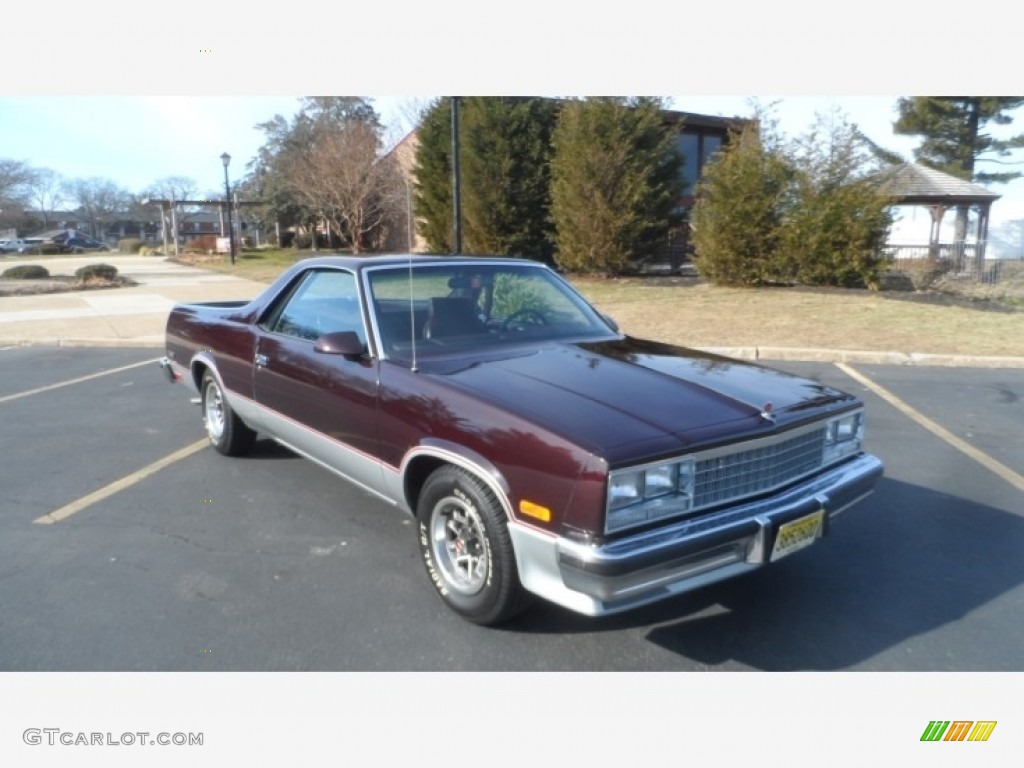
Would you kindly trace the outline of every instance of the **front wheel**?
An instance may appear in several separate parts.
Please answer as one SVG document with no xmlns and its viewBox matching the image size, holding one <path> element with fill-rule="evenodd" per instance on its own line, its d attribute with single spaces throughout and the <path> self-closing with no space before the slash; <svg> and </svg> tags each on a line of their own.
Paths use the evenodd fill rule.
<svg viewBox="0 0 1024 768">
<path fill-rule="evenodd" d="M 257 433 L 246 425 L 235 413 L 226 400 L 220 385 L 215 376 L 207 370 L 203 378 L 201 391 L 203 420 L 209 439 L 216 450 L 225 455 L 236 456 L 248 453 L 254 444 Z"/>
<path fill-rule="evenodd" d="M 493 625 L 509 619 L 529 606 L 532 596 L 521 586 L 505 515 L 494 493 L 476 477 L 458 467 L 445 466 L 433 472 L 423 487 L 417 507 L 421 556 L 433 584 L 446 604 L 469 621 L 483 625 Z"/>
</svg>

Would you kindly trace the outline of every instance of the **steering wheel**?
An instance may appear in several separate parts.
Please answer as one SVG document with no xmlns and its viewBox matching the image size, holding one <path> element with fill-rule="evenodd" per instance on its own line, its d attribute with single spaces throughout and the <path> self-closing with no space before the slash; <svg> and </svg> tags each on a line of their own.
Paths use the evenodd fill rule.
<svg viewBox="0 0 1024 768">
<path fill-rule="evenodd" d="M 514 325 L 524 326 L 525 325 L 547 325 L 548 321 L 544 314 L 538 310 L 530 308 L 522 308 L 514 312 L 505 318 L 502 324 L 502 329 L 507 331 Z"/>
</svg>

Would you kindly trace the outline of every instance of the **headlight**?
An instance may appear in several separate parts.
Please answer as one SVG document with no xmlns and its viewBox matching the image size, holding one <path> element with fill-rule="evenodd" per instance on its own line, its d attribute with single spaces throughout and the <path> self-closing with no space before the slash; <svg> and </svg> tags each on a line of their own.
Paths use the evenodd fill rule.
<svg viewBox="0 0 1024 768">
<path fill-rule="evenodd" d="M 861 449 L 864 433 L 864 416 L 863 411 L 829 420 L 826 425 L 824 455 L 824 462 L 828 464 L 849 455 L 858 453 Z"/>
<path fill-rule="evenodd" d="M 633 504 L 643 498 L 643 472 L 630 472 L 613 476 L 609 483 L 608 503 L 610 509 L 618 509 Z"/>
<path fill-rule="evenodd" d="M 614 472 L 609 475 L 605 532 L 609 533 L 686 512 L 692 507 L 695 466 L 693 458 L 687 460 L 656 464 Z"/>
</svg>

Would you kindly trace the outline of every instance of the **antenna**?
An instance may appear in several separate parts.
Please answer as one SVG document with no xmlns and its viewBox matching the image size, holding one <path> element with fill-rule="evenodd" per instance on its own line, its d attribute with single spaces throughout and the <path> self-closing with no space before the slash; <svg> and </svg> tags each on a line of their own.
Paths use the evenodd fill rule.
<svg viewBox="0 0 1024 768">
<path fill-rule="evenodd" d="M 408 259 L 409 308 L 410 310 L 410 336 L 412 348 L 412 360 L 411 371 L 415 373 L 418 372 L 416 337 L 415 316 L 413 282 L 413 275 L 412 254 L 410 253 Z"/>
</svg>

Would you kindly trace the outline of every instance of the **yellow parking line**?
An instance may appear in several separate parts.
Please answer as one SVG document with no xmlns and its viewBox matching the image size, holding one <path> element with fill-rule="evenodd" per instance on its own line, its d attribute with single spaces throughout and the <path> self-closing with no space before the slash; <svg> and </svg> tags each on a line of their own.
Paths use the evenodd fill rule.
<svg viewBox="0 0 1024 768">
<path fill-rule="evenodd" d="M 836 363 L 837 367 L 849 376 L 874 392 L 921 426 L 928 430 L 953 447 L 977 462 L 1018 489 L 1024 492 L 1024 477 L 992 457 L 971 445 L 924 415 L 877 383 L 843 363 Z"/>
<path fill-rule="evenodd" d="M 146 365 L 150 365 L 154 363 L 159 362 L 160 358 L 155 358 L 138 363 L 132 364 L 66 381 L 48 385 L 34 389 L 0 397 L 0 404 L 6 402 L 83 382 L 93 379 L 117 373 Z"/>
<path fill-rule="evenodd" d="M 98 490 L 76 500 L 33 521 L 36 524 L 48 525 L 61 521 L 82 510 L 110 496 L 135 484 L 166 467 L 191 455 L 201 450 L 210 444 L 208 439 L 204 438 L 173 453 L 166 456 L 135 472 L 117 480 Z"/>
</svg>

